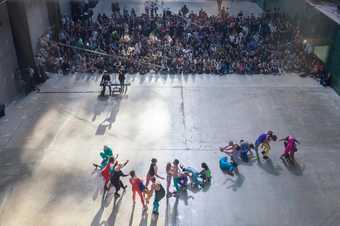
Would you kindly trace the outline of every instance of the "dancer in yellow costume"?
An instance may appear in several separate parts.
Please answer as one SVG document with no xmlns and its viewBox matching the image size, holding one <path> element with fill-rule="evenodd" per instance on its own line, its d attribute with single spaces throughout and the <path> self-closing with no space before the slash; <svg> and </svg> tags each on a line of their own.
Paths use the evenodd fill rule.
<svg viewBox="0 0 340 226">
<path fill-rule="evenodd" d="M 262 153 L 263 155 L 263 159 L 269 159 L 269 155 L 271 148 L 269 143 L 270 142 L 266 140 L 266 141 L 261 144 Z"/>
<path fill-rule="evenodd" d="M 271 141 L 275 141 L 277 140 L 277 136 L 275 135 L 271 136 L 273 137 L 268 137 L 261 143 L 261 147 L 263 156 L 263 159 L 269 159 L 269 155 L 271 148 L 270 143 Z"/>
</svg>

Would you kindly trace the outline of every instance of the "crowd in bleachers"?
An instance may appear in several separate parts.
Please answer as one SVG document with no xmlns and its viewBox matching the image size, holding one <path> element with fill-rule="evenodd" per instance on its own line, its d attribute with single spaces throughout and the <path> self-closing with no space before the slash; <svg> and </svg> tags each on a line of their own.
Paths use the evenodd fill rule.
<svg viewBox="0 0 340 226">
<path fill-rule="evenodd" d="M 52 42 L 53 38 L 51 33 L 41 39 L 39 55 L 39 62 L 43 63 L 49 71 L 55 72 L 61 70 L 65 73 L 78 71 L 83 72 L 100 72 L 106 70 L 110 72 L 115 72 L 120 68 L 124 67 L 127 73 L 137 73 L 144 74 L 150 72 L 172 74 L 200 74 L 204 73 L 225 75 L 233 73 L 242 74 L 279 74 L 283 72 L 308 72 L 309 68 L 307 63 L 309 55 L 304 48 L 299 28 L 293 25 L 285 15 L 278 10 L 267 12 L 260 16 L 249 15 L 245 16 L 241 11 L 237 16 L 229 15 L 228 10 L 223 8 L 218 15 L 208 15 L 203 9 L 197 13 L 191 12 L 185 5 L 177 14 L 166 10 L 158 14 L 158 9 L 148 9 L 143 15 L 137 15 L 133 9 L 129 12 L 125 9 L 121 10 L 118 5 L 113 5 L 111 17 L 101 13 L 95 18 L 63 17 L 57 42 Z"/>
</svg>

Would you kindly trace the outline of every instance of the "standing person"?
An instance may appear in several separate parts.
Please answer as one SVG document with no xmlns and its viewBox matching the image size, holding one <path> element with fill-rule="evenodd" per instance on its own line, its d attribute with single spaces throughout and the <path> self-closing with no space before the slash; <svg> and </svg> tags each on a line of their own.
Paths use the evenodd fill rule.
<svg viewBox="0 0 340 226">
<path fill-rule="evenodd" d="M 211 171 L 208 166 L 204 161 L 201 165 L 202 170 L 201 171 L 199 174 L 199 175 L 202 179 L 203 181 L 203 185 L 211 183 L 211 177 L 212 179 Z"/>
<path fill-rule="evenodd" d="M 155 215 L 158 215 L 159 213 L 159 208 L 160 204 L 159 203 L 165 196 L 165 190 L 163 186 L 158 182 L 156 182 L 156 178 L 154 176 L 151 180 L 152 183 L 151 188 L 151 192 L 154 192 L 155 194 L 155 196 L 153 204 L 153 209 L 152 213 Z"/>
<path fill-rule="evenodd" d="M 168 195 L 170 192 L 171 179 L 172 179 L 171 169 L 172 167 L 170 162 L 168 162 L 166 166 L 166 175 L 167 173 L 166 182 L 167 184 L 166 189 Z"/>
<path fill-rule="evenodd" d="M 294 161 L 294 153 L 297 151 L 296 144 L 300 144 L 301 143 L 292 136 L 288 136 L 284 138 L 279 140 L 280 141 L 284 141 L 284 152 L 281 156 L 280 158 L 283 159 L 285 157 L 287 159 L 291 158 L 292 161 Z"/>
<path fill-rule="evenodd" d="M 222 7 L 222 1 L 224 0 L 217 0 L 218 12 L 220 15 Z"/>
<path fill-rule="evenodd" d="M 114 186 L 116 190 L 115 193 L 115 197 L 119 197 L 120 196 L 119 192 L 120 188 L 123 188 L 125 192 L 125 190 L 127 186 L 123 184 L 123 183 L 120 178 L 121 177 L 127 177 L 128 175 L 123 173 L 121 170 L 128 162 L 128 160 L 123 164 L 118 164 L 114 170 L 113 171 L 110 178 L 110 183 Z"/>
<path fill-rule="evenodd" d="M 174 188 L 175 186 L 176 192 L 179 192 L 180 190 L 180 173 L 179 160 L 177 159 L 176 158 L 173 162 L 172 166 L 171 167 L 171 174 L 173 178 Z"/>
<path fill-rule="evenodd" d="M 151 2 L 148 0 L 149 1 L 145 1 L 144 5 L 145 9 L 145 13 L 149 18 L 150 6 Z"/>
<path fill-rule="evenodd" d="M 130 173 L 131 179 L 130 177 L 129 181 L 132 187 L 132 195 L 133 203 L 135 203 L 135 196 L 137 192 L 141 200 L 143 207 L 143 209 L 145 209 L 147 208 L 145 204 L 144 197 L 144 193 L 145 187 L 141 179 L 137 177 L 134 170 L 133 169 Z"/>
<path fill-rule="evenodd" d="M 258 152 L 259 146 L 269 138 L 273 136 L 273 132 L 272 131 L 268 131 L 268 132 L 260 134 L 256 140 L 255 142 L 255 146 L 254 149 L 256 154 L 257 160 L 259 160 L 259 156 Z"/>
<path fill-rule="evenodd" d="M 146 178 L 146 186 L 147 188 L 149 183 L 151 179 L 151 178 L 156 177 L 161 178 L 159 179 L 164 179 L 164 178 L 158 175 L 157 159 L 155 158 L 154 157 L 151 161 L 151 162 Z"/>
<path fill-rule="evenodd" d="M 266 138 L 266 140 L 261 143 L 262 152 L 263 156 L 263 159 L 269 159 L 269 154 L 271 149 L 270 142 L 272 141 L 276 141 L 277 138 L 276 135 L 272 135 L 274 136 L 270 136 Z"/>
<path fill-rule="evenodd" d="M 119 70 L 118 77 L 120 84 L 121 89 L 121 93 L 124 93 L 125 86 L 124 88 L 125 80 L 125 72 L 124 68 L 122 68 Z"/>
<path fill-rule="evenodd" d="M 110 179 L 111 175 L 111 171 L 113 167 L 114 168 L 115 167 L 117 163 L 113 157 L 110 157 L 108 162 L 105 167 L 101 170 L 101 174 L 103 178 L 104 182 L 104 191 L 109 190 L 110 187 L 109 184 Z M 100 166 L 96 165 L 94 166 L 98 167 Z"/>
<path fill-rule="evenodd" d="M 105 95 L 106 87 L 109 87 L 110 94 L 110 96 L 112 92 L 111 87 L 111 78 L 108 72 L 106 71 L 105 70 L 101 80 L 100 85 L 101 86 L 102 86 L 101 96 L 104 96 Z"/>
<path fill-rule="evenodd" d="M 252 149 L 254 149 L 254 145 L 253 144 L 249 144 L 249 143 L 243 140 L 240 140 L 240 156 L 243 161 L 247 162 L 249 161 L 249 157 L 248 155 L 249 153 L 251 157 L 253 154 L 251 150 Z"/>
<path fill-rule="evenodd" d="M 240 154 L 240 146 L 237 144 L 235 144 L 231 141 L 230 141 L 228 146 L 224 147 L 221 147 L 220 150 L 222 152 L 229 155 L 233 156 L 233 158 L 236 162 L 239 158 Z"/>
</svg>

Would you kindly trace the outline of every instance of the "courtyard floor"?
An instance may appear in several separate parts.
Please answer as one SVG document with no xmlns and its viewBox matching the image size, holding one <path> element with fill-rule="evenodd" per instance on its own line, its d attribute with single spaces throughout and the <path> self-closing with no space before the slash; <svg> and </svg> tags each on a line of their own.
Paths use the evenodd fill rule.
<svg viewBox="0 0 340 226">
<path fill-rule="evenodd" d="M 340 98 L 332 89 L 321 87 L 315 80 L 291 75 L 278 76 L 266 75 L 251 76 L 233 75 L 226 76 L 202 75 L 183 75 L 163 76 L 148 74 L 127 77 L 132 86 L 125 97 L 98 98 L 100 75 L 75 74 L 67 76 L 53 75 L 41 88 L 41 93 L 34 93 L 8 106 L 6 118 L 0 119 L 0 226 L 130 226 L 134 225 L 185 226 L 226 226 L 279 226 L 283 225 L 306 226 L 334 226 L 340 223 L 340 163 Z M 151 211 L 143 215 L 140 202 L 132 209 L 131 188 L 114 205 L 113 201 L 102 203 L 100 195 L 95 194 L 96 186 L 95 178 L 90 174 L 93 170 L 92 162 L 100 162 L 99 154 L 104 144 L 110 145 L 122 160 L 131 160 L 124 171 L 136 170 L 138 176 L 145 177 L 151 158 L 159 158 L 159 173 L 165 176 L 165 164 L 177 157 L 184 165 L 199 168 L 201 162 L 206 161 L 212 170 L 213 178 L 212 185 L 204 191 L 194 192 L 189 191 L 187 196 L 162 201 L 158 219 L 152 220 Z M 242 138 L 253 142 L 258 134 L 271 128 L 280 138 L 290 134 L 294 135 L 302 142 L 296 157 L 298 163 L 296 167 L 287 166 L 279 159 L 283 144 L 274 143 L 270 161 L 252 162 L 240 165 L 240 175 L 233 178 L 221 172 L 218 167 L 218 160 L 222 155 L 217 149 L 231 140 L 238 141 Z M 128 180 L 124 177 L 123 182 L 128 184 Z"/>
</svg>

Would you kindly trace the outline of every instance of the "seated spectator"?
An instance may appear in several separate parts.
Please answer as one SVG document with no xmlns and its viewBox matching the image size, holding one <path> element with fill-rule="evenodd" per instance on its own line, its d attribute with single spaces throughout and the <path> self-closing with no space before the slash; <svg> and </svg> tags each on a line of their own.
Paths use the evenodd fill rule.
<svg viewBox="0 0 340 226">
<path fill-rule="evenodd" d="M 331 74 L 326 72 L 327 71 L 323 71 L 320 75 L 320 84 L 325 87 L 328 86 L 330 86 L 331 78 Z"/>
</svg>

